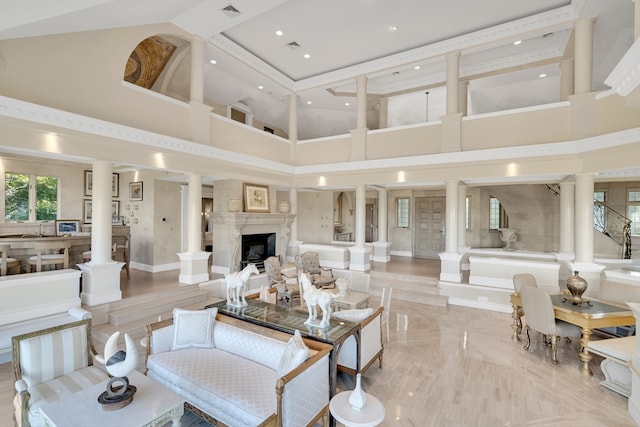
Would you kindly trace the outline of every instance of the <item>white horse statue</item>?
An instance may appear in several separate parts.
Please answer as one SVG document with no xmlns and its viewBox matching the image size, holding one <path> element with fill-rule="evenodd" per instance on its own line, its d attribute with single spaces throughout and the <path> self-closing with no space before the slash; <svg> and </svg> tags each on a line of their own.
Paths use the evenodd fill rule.
<svg viewBox="0 0 640 427">
<path fill-rule="evenodd" d="M 245 293 L 246 285 L 252 273 L 253 274 L 260 274 L 255 264 L 248 264 L 242 271 L 225 274 L 225 278 L 227 287 L 227 304 L 238 307 L 247 306 L 247 303 L 245 297 Z"/>
<path fill-rule="evenodd" d="M 321 289 L 314 287 L 306 274 L 300 272 L 299 279 L 303 292 L 303 298 L 307 305 L 309 316 L 305 323 L 305 324 L 315 326 L 325 327 L 329 325 L 329 321 L 331 314 L 331 300 L 338 295 L 325 289 Z M 320 306 L 323 314 L 322 319 L 318 325 L 317 320 L 317 306 Z"/>
</svg>

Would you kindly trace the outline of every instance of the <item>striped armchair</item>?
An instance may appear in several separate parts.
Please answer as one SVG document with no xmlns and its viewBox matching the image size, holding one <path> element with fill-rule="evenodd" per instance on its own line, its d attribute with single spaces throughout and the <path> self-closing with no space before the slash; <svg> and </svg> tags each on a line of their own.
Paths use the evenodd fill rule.
<svg viewBox="0 0 640 427">
<path fill-rule="evenodd" d="M 36 426 L 43 426 L 43 418 L 39 410 L 43 404 L 55 401 L 65 394 L 77 392 L 108 379 L 108 375 L 105 370 L 93 366 L 93 358 L 95 352 L 91 343 L 91 315 L 87 315 L 82 320 L 12 337 L 13 364 L 16 394 L 14 398 L 14 413 L 17 427 Z"/>
</svg>

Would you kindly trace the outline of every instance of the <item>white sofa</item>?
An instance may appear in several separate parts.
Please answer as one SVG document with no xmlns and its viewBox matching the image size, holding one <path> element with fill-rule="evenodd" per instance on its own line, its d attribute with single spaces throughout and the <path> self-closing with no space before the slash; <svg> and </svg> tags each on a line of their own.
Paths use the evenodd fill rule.
<svg viewBox="0 0 640 427">
<path fill-rule="evenodd" d="M 327 344 L 305 339 L 255 325 L 217 313 L 215 309 L 211 310 L 215 319 L 211 327 L 204 333 L 209 342 L 200 342 L 190 347 L 180 335 L 203 328 L 189 326 L 182 320 L 184 313 L 197 315 L 208 310 L 190 311 L 175 309 L 173 318 L 146 326 L 147 357 L 146 362 L 147 375 L 184 397 L 187 403 L 222 423 L 231 426 L 259 426 L 268 425 L 290 427 L 312 425 L 320 421 L 326 426 L 329 419 L 329 356 L 332 346 Z M 286 366 L 295 342 L 308 348 L 305 360 L 291 371 L 286 372 L 292 365 Z M 176 349 L 176 342 L 182 343 L 182 348 Z"/>
<path fill-rule="evenodd" d="M 384 308 L 380 307 L 376 309 L 371 308 L 344 310 L 334 312 L 334 318 L 359 323 L 361 324 L 361 331 L 360 372 L 364 373 L 377 359 L 379 363 L 379 368 L 382 368 L 383 350 L 381 322 L 381 316 Z M 350 336 L 344 343 L 341 348 L 338 357 L 338 370 L 349 373 L 353 375 L 357 374 L 357 353 L 356 340 L 354 336 Z"/>
</svg>

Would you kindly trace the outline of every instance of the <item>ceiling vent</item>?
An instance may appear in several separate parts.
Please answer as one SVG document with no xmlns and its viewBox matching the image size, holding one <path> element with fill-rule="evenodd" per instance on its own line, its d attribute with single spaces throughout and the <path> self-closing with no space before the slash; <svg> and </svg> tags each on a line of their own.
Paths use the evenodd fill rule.
<svg viewBox="0 0 640 427">
<path fill-rule="evenodd" d="M 233 6 L 229 5 L 225 7 L 220 10 L 226 15 L 231 18 L 234 18 L 240 15 L 240 11 Z"/>
<path fill-rule="evenodd" d="M 297 42 L 294 41 L 287 44 L 288 47 L 293 50 L 297 49 L 301 47 Z"/>
</svg>

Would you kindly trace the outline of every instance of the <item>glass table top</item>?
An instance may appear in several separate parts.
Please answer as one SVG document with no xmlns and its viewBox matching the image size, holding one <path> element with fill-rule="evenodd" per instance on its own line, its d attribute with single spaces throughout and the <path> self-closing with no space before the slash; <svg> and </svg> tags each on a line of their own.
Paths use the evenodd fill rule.
<svg viewBox="0 0 640 427">
<path fill-rule="evenodd" d="M 556 295 L 551 295 L 552 302 L 555 307 L 583 314 L 589 314 L 595 317 L 604 317 L 611 314 L 632 313 L 630 309 L 610 304 L 600 301 L 589 299 L 591 306 L 584 304 L 576 305 L 569 301 L 564 302 L 562 301 L 568 297 L 565 295 L 560 294 Z"/>
<path fill-rule="evenodd" d="M 332 318 L 328 327 L 322 328 L 304 324 L 308 317 L 308 311 L 287 307 L 279 306 L 256 299 L 247 299 L 248 306 L 242 307 L 235 307 L 228 305 L 225 300 L 206 306 L 206 308 L 218 308 L 219 313 L 284 332 L 293 333 L 298 329 L 302 336 L 330 344 L 339 343 L 354 333 L 354 328 L 358 328 L 359 324 Z"/>
</svg>

